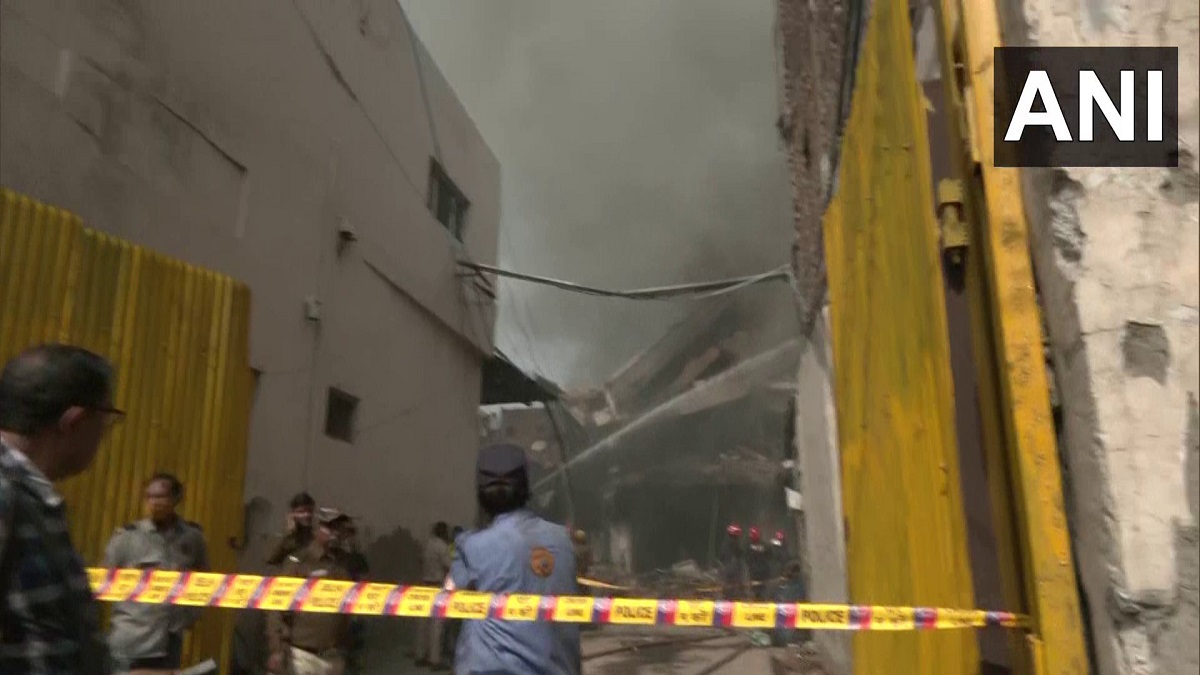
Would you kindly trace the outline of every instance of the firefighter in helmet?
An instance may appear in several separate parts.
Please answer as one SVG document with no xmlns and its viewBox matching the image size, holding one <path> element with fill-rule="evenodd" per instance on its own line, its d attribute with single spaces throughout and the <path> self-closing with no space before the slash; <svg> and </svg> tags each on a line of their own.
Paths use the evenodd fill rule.
<svg viewBox="0 0 1200 675">
<path fill-rule="evenodd" d="M 730 523 L 726 529 L 726 537 L 722 545 L 719 561 L 720 565 L 720 576 L 722 588 L 722 598 L 727 599 L 736 599 L 742 596 L 745 577 L 745 570 L 744 549 L 742 539 L 742 528 L 736 523 Z"/>
<path fill-rule="evenodd" d="M 746 565 L 751 587 L 751 597 L 757 601 L 763 601 L 767 596 L 767 586 L 771 577 L 771 552 L 762 540 L 761 533 L 758 527 L 751 527 L 749 534 L 749 545 L 746 552 Z"/>
</svg>

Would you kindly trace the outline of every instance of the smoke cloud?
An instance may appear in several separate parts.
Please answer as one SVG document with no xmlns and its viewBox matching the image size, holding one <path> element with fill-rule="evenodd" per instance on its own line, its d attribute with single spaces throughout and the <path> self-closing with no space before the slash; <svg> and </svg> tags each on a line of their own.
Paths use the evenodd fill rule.
<svg viewBox="0 0 1200 675">
<path fill-rule="evenodd" d="M 627 288 L 689 282 L 760 272 L 787 263 L 792 240 L 789 172 L 775 123 L 780 108 L 772 0 L 610 0 L 588 3 L 553 0 L 402 0 L 415 29 L 501 161 L 503 199 L 499 263 L 504 267 L 598 286 Z M 598 383 L 695 306 L 695 302 L 635 302 L 582 296 L 503 279 L 498 334 L 499 347 L 522 365 L 568 387 Z"/>
</svg>

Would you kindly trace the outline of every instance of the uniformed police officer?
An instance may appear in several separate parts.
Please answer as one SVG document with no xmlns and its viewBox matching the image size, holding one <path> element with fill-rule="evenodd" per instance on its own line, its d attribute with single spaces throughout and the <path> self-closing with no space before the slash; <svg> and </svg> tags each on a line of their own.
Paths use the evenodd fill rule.
<svg viewBox="0 0 1200 675">
<path fill-rule="evenodd" d="M 271 612 L 267 617 L 267 635 L 270 651 L 267 667 L 268 672 L 277 675 L 344 675 L 350 640 L 351 616 L 334 613 L 297 612 L 291 613 Z M 323 507 L 317 510 L 318 526 L 309 545 L 287 557 L 280 575 L 288 577 L 351 580 L 352 575 L 346 564 L 346 558 L 338 542 L 347 516 L 335 508 Z"/>
<path fill-rule="evenodd" d="M 480 506 L 493 519 L 486 528 L 459 536 L 446 588 L 510 594 L 575 595 L 578 591 L 572 542 L 566 528 L 537 517 L 526 508 L 530 494 L 527 464 L 523 449 L 510 443 L 483 447 L 477 459 L 477 495 Z M 465 622 L 457 647 L 455 670 L 461 675 L 579 675 L 581 668 L 579 629 L 574 624 L 485 620 Z"/>
<path fill-rule="evenodd" d="M 207 549 L 201 526 L 180 517 L 176 511 L 183 497 L 183 485 L 174 475 L 160 472 L 149 478 L 144 487 L 145 518 L 118 529 L 107 545 L 104 563 L 109 568 L 161 569 L 179 571 L 206 571 L 208 567 Z M 201 608 L 172 605 L 123 602 L 113 608 L 108 644 L 120 672 L 141 668 L 171 669 L 180 667 L 183 635 L 199 617 Z"/>
<path fill-rule="evenodd" d="M 289 503 L 289 511 L 286 518 L 286 528 L 284 533 L 278 540 L 266 560 L 266 564 L 270 566 L 282 565 L 288 557 L 297 551 L 302 550 L 310 544 L 313 538 L 313 518 L 316 505 L 315 499 L 306 492 L 301 492 L 292 497 Z"/>
</svg>

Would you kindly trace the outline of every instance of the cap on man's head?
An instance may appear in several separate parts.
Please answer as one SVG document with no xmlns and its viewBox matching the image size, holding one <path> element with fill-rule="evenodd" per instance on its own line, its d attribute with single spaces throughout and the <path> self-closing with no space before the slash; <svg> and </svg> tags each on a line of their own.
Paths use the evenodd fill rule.
<svg viewBox="0 0 1200 675">
<path fill-rule="evenodd" d="M 527 463 L 524 450 L 520 447 L 513 444 L 504 443 L 486 446 L 480 450 L 477 460 L 477 481 L 480 486 L 485 486 L 493 483 L 511 480 L 527 471 Z"/>
<path fill-rule="evenodd" d="M 318 522 L 324 525 L 332 525 L 349 520 L 349 516 L 335 508 L 329 507 L 322 507 L 318 509 L 317 516 Z"/>
</svg>

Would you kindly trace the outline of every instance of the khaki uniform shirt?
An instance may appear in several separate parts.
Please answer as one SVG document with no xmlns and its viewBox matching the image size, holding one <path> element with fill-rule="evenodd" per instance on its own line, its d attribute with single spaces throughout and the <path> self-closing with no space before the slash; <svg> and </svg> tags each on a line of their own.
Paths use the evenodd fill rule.
<svg viewBox="0 0 1200 675">
<path fill-rule="evenodd" d="M 270 566 L 282 565 L 290 556 L 306 547 L 312 542 L 313 536 L 311 529 L 297 530 L 283 534 L 278 540 L 266 560 L 266 564 Z"/>
<path fill-rule="evenodd" d="M 333 651 L 343 651 L 347 648 L 350 617 L 346 615 L 304 612 L 269 612 L 268 617 L 268 638 L 272 653 L 282 652 L 286 644 L 314 654 L 320 655 Z M 325 578 L 337 580 L 351 580 L 352 576 L 346 566 L 345 558 L 340 551 L 332 550 L 324 553 L 316 542 L 288 557 L 281 571 L 281 576 L 301 578 Z"/>
<path fill-rule="evenodd" d="M 172 525 L 161 531 L 147 518 L 118 529 L 107 544 L 104 565 L 110 568 L 158 569 L 178 571 L 207 571 L 209 567 L 206 543 L 200 525 L 177 518 Z M 167 655 L 169 634 L 181 634 L 193 625 L 203 608 L 172 605 L 125 602 L 113 606 L 109 645 L 114 654 L 129 659 L 142 659 Z"/>
</svg>

